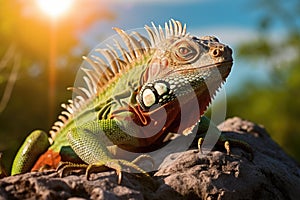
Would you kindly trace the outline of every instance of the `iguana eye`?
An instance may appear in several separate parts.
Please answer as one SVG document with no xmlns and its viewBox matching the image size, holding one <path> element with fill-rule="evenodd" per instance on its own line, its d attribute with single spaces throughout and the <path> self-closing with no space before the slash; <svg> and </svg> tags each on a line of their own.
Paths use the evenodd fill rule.
<svg viewBox="0 0 300 200">
<path fill-rule="evenodd" d="M 191 59 L 196 55 L 196 51 L 193 47 L 186 43 L 181 44 L 177 49 L 176 48 L 175 54 L 178 60 L 183 61 L 187 61 Z"/>
</svg>

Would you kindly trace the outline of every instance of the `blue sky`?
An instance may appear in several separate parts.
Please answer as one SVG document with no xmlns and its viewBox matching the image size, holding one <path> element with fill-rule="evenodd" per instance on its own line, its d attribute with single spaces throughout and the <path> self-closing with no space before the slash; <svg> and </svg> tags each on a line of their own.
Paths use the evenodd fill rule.
<svg viewBox="0 0 300 200">
<path fill-rule="evenodd" d="M 97 40 L 101 37 L 104 38 L 111 36 L 115 32 L 110 28 L 115 27 L 119 27 L 126 30 L 137 28 L 142 28 L 145 24 L 150 25 L 152 21 L 156 24 L 162 25 L 171 18 L 175 19 L 187 24 L 188 32 L 194 35 L 200 36 L 205 35 L 212 35 L 216 36 L 224 43 L 234 48 L 240 43 L 251 40 L 257 36 L 257 31 L 256 27 L 259 17 L 262 13 L 251 0 L 236 1 L 214 0 L 184 0 L 186 1 L 177 0 L 173 1 L 169 0 L 164 0 L 160 1 L 156 0 L 113 0 L 107 5 L 116 15 L 116 19 L 111 21 L 102 21 L 97 23 L 85 34 L 81 36 L 81 39 L 92 48 L 102 41 Z M 266 81 L 268 76 L 266 68 L 260 67 L 253 67 L 248 63 L 234 56 L 235 63 L 231 75 L 226 84 L 226 92 L 235 91 L 244 81 L 252 79 L 259 81 Z M 276 37 L 277 33 L 275 29 L 274 36 Z M 278 34 L 280 28 L 278 26 Z"/>
<path fill-rule="evenodd" d="M 191 30 L 219 30 L 226 29 L 227 33 L 229 28 L 234 32 L 237 28 L 238 31 L 248 31 L 250 35 L 252 30 L 253 32 L 260 12 L 256 12 L 253 4 L 251 0 L 236 1 L 214 0 L 187 0 L 183 1 L 175 0 L 176 1 L 168 0 L 157 1 L 145 0 L 111 0 L 116 3 L 111 3 L 107 6 L 116 14 L 116 20 L 96 23 L 90 33 L 94 35 L 100 34 L 103 35 L 103 31 L 113 34 L 111 27 L 116 26 L 125 29 L 142 28 L 145 24 L 149 24 L 153 21 L 157 24 L 162 24 L 172 18 L 173 18 L 187 24 L 190 31 L 192 34 Z"/>
</svg>

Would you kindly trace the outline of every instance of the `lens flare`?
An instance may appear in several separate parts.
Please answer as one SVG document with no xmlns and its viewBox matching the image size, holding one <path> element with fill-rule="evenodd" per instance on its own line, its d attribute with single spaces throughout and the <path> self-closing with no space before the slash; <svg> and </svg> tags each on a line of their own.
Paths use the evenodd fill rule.
<svg viewBox="0 0 300 200">
<path fill-rule="evenodd" d="M 70 8 L 74 0 L 37 0 L 37 3 L 41 10 L 51 17 L 55 18 L 62 15 L 65 12 Z"/>
</svg>

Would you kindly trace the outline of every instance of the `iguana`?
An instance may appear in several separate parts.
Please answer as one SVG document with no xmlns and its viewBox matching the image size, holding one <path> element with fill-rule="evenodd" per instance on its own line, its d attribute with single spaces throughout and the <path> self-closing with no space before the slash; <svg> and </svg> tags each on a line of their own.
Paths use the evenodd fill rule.
<svg viewBox="0 0 300 200">
<path fill-rule="evenodd" d="M 85 74 L 83 78 L 87 87 L 78 86 L 70 88 L 76 96 L 66 104 L 62 104 L 63 109 L 49 134 L 38 130 L 30 134 L 16 155 L 12 168 L 12 175 L 34 170 L 38 170 L 46 168 L 56 168 L 60 162 L 65 161 L 59 168 L 65 170 L 85 167 L 87 176 L 95 168 L 102 170 L 109 168 L 116 170 L 120 183 L 121 179 L 121 171 L 124 165 L 140 172 L 147 173 L 135 163 L 139 160 L 150 158 L 146 153 L 161 148 L 169 142 L 168 135 L 172 133 L 182 134 L 184 130 L 189 130 L 196 125 L 207 126 L 208 121 L 203 115 L 215 94 L 230 73 L 233 62 L 231 48 L 219 42 L 217 38 L 212 36 L 196 37 L 186 33 L 186 25 L 182 25 L 179 21 L 171 20 L 163 28 L 152 23 L 153 27 L 145 26 L 150 39 L 137 32 L 128 33 L 118 28 L 113 28 L 124 42 L 114 41 L 114 47 L 110 46 L 94 50 L 100 55 L 91 55 L 84 58 L 89 67 L 81 69 Z M 115 147 L 131 152 L 144 153 L 132 162 L 115 157 L 116 153 Z M 241 141 L 221 137 L 219 140 L 224 143 L 229 153 L 229 144 L 242 144 L 245 150 L 250 150 L 249 146 Z M 199 138 L 199 149 L 201 149 L 202 138 Z M 107 144 L 110 139 L 111 144 Z"/>
</svg>

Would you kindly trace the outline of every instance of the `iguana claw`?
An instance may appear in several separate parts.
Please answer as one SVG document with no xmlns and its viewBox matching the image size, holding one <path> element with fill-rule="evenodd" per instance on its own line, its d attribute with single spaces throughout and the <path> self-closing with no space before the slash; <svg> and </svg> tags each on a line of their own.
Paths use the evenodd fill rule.
<svg viewBox="0 0 300 200">
<path fill-rule="evenodd" d="M 212 132 L 210 133 L 218 133 L 219 137 L 216 145 L 224 147 L 227 153 L 227 155 L 230 155 L 232 146 L 237 147 L 239 147 L 246 151 L 246 152 L 250 154 L 250 156 L 249 160 L 252 160 L 253 158 L 253 151 L 251 147 L 248 143 L 241 140 L 230 138 L 229 138 L 220 132 L 216 125 L 213 124 L 207 117 L 203 116 L 202 116 L 200 121 L 198 123 L 198 128 L 196 125 L 195 128 L 197 128 L 197 134 L 199 138 L 197 144 L 199 152 L 199 153 L 203 154 L 202 147 L 203 141 L 204 143 L 204 138 L 200 136 L 207 134 L 209 128 L 211 128 Z"/>
<path fill-rule="evenodd" d="M 253 160 L 253 151 L 250 145 L 247 143 L 243 141 L 231 138 L 228 138 L 222 135 L 221 135 L 216 145 L 223 145 L 227 153 L 227 155 L 230 155 L 231 151 L 231 147 L 233 146 L 235 147 L 239 147 L 246 151 L 250 156 L 249 160 Z M 203 154 L 201 146 L 204 140 L 202 137 L 198 139 L 198 147 L 199 153 Z"/>
<path fill-rule="evenodd" d="M 153 160 L 150 156 L 146 155 L 141 155 L 131 162 L 127 161 L 128 160 L 116 159 L 111 159 L 105 162 L 101 161 L 97 162 L 98 163 L 86 164 L 79 164 L 67 162 L 61 162 L 57 169 L 58 170 L 61 177 L 64 176 L 70 172 L 74 170 L 81 169 L 85 169 L 85 173 L 87 180 L 90 180 L 90 176 L 92 172 L 101 172 L 106 171 L 110 169 L 114 169 L 115 170 L 118 177 L 118 184 L 120 184 L 122 179 L 122 165 L 132 168 L 148 177 L 150 177 L 148 173 L 135 164 L 137 162 L 141 160 L 141 159 L 150 158 L 151 158 L 152 162 Z"/>
</svg>

